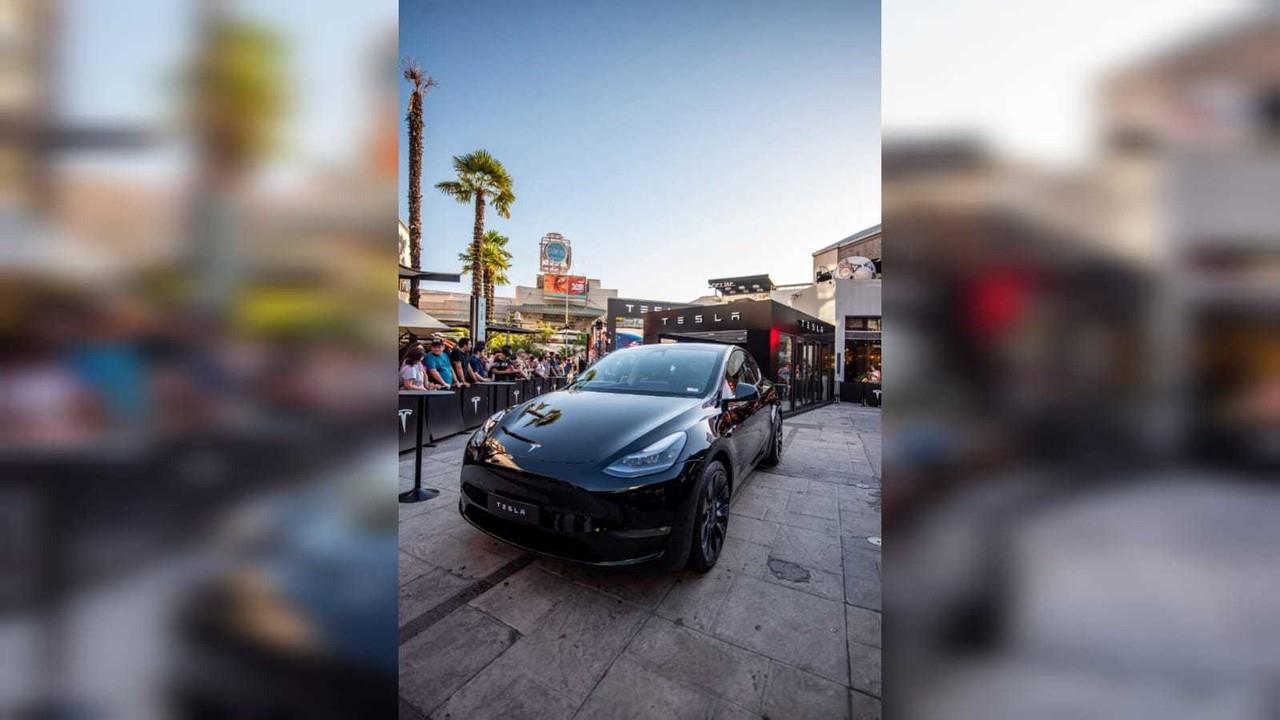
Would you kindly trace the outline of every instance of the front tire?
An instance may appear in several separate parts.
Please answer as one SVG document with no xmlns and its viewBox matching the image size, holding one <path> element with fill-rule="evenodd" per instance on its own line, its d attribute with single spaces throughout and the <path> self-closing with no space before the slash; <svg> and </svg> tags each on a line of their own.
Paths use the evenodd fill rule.
<svg viewBox="0 0 1280 720">
<path fill-rule="evenodd" d="M 708 463 L 700 479 L 694 501 L 696 510 L 694 523 L 691 529 L 691 546 L 688 564 L 689 569 L 702 574 L 708 571 L 716 564 L 726 538 L 729 511 L 730 491 L 727 471 L 719 460 Z"/>
</svg>

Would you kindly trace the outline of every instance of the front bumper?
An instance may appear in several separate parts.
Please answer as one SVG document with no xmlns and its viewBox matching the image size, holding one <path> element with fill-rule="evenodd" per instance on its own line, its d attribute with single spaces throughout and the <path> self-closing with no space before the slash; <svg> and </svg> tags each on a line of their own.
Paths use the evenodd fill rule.
<svg viewBox="0 0 1280 720">
<path fill-rule="evenodd" d="M 601 566 L 634 565 L 658 560 L 666 555 L 673 538 L 685 538 L 690 517 L 688 469 L 683 469 L 673 477 L 636 487 L 608 490 L 586 490 L 581 484 L 529 472 L 476 463 L 468 458 L 461 469 L 460 513 L 470 524 L 498 539 L 534 553 L 578 563 Z M 540 507 L 536 524 L 501 517 L 488 509 L 490 494 Z"/>
</svg>

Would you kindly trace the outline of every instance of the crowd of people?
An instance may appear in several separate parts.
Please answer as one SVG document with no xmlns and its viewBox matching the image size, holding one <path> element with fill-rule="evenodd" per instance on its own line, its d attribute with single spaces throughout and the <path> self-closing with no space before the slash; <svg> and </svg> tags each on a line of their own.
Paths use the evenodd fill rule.
<svg viewBox="0 0 1280 720">
<path fill-rule="evenodd" d="M 425 342 L 411 344 L 402 355 L 400 371 L 400 388 L 407 390 L 424 390 L 465 388 L 477 383 L 492 381 L 510 381 L 536 378 L 572 378 L 586 369 L 587 360 L 585 352 L 563 352 L 514 350 L 509 345 L 489 350 L 482 340 L 473 344 L 469 337 L 453 341 L 437 337 Z"/>
</svg>

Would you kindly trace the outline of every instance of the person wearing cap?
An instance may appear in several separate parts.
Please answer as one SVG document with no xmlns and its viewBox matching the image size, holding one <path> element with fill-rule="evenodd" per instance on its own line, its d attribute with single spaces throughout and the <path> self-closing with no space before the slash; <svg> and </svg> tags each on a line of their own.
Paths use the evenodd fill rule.
<svg viewBox="0 0 1280 720">
<path fill-rule="evenodd" d="M 457 387 L 448 356 L 443 353 L 443 341 L 436 337 L 430 344 L 430 352 L 425 356 L 424 364 L 431 380 L 446 387 Z"/>
</svg>

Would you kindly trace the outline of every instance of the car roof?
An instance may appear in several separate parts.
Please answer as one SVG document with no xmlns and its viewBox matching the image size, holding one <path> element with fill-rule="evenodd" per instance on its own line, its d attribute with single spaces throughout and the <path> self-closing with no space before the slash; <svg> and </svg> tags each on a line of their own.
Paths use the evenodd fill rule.
<svg viewBox="0 0 1280 720">
<path fill-rule="evenodd" d="M 684 347 L 690 347 L 724 351 L 729 351 L 740 346 L 730 344 L 716 343 L 686 342 L 679 342 L 677 343 L 659 343 L 638 345 L 634 345 L 615 352 L 622 352 L 630 350 L 641 350 L 649 348 L 668 348 L 677 346 Z"/>
</svg>

